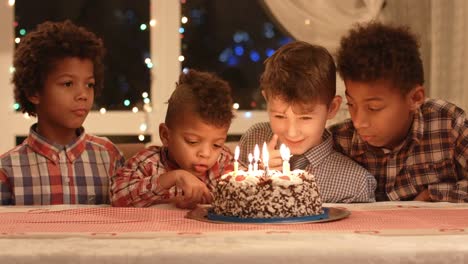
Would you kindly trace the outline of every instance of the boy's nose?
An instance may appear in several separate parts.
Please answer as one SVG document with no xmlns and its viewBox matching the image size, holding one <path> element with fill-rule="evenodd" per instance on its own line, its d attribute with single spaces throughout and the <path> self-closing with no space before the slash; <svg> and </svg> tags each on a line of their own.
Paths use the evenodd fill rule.
<svg viewBox="0 0 468 264">
<path fill-rule="evenodd" d="M 76 99 L 77 98 L 79 100 L 88 100 L 90 97 L 92 91 L 93 90 L 89 88 L 85 85 L 83 85 L 78 88 Z"/>
<path fill-rule="evenodd" d="M 365 113 L 362 112 L 364 111 L 355 111 L 355 112 L 352 116 L 353 124 L 356 129 L 363 128 L 365 128 L 369 126 L 369 122 L 367 117 Z"/>
<path fill-rule="evenodd" d="M 287 129 L 287 134 L 289 138 L 293 138 L 298 135 L 298 128 L 296 126 L 295 122 L 290 122 Z"/>
<path fill-rule="evenodd" d="M 211 150 L 209 146 L 203 146 L 202 148 L 198 150 L 198 156 L 201 157 L 206 158 L 210 157 L 211 151 Z"/>
</svg>

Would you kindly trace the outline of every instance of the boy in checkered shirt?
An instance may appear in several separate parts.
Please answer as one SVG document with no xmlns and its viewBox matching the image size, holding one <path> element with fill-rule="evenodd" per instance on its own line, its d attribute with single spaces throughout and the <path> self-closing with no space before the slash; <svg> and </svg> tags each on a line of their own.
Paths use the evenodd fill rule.
<svg viewBox="0 0 468 264">
<path fill-rule="evenodd" d="M 416 38 L 407 28 L 391 26 L 373 22 L 371 23 L 358 25 L 342 39 L 337 58 L 338 70 L 345 83 L 346 93 L 351 119 L 331 127 L 336 148 L 369 170 L 377 179 L 376 197 L 378 201 L 393 200 L 468 202 L 468 174 L 467 169 L 468 147 L 468 129 L 464 111 L 455 105 L 441 100 L 425 99 L 423 67 Z"/>
<path fill-rule="evenodd" d="M 229 84 L 212 74 L 191 70 L 181 74 L 175 90 L 169 99 L 165 122 L 159 125 L 159 133 L 163 146 L 151 146 L 141 151 L 127 161 L 124 167 L 119 170 L 116 176 L 112 178 L 111 195 L 112 206 L 126 206 L 145 207 L 160 203 L 174 202 L 178 208 L 192 208 L 198 203 L 210 203 L 212 199 L 211 191 L 215 188 L 217 179 L 222 175 L 233 170 L 232 157 L 229 150 L 224 145 L 233 116 L 232 109 L 232 101 Z"/>
<path fill-rule="evenodd" d="M 15 100 L 20 104 L 22 112 L 37 117 L 37 123 L 32 126 L 28 137 L 18 146 L 0 156 L 0 204 L 5 205 L 93 204 L 102 204 L 109 203 L 109 179 L 123 163 L 123 157 L 116 146 L 107 139 L 86 134 L 82 125 L 93 104 L 94 94 L 99 92 L 103 86 L 103 63 L 104 49 L 102 41 L 86 29 L 75 25 L 69 21 L 63 22 L 45 22 L 39 25 L 36 30 L 26 35 L 17 48 L 14 57 L 15 70 L 13 77 Z"/>
<path fill-rule="evenodd" d="M 325 48 L 307 43 L 298 41 L 284 45 L 265 61 L 265 70 L 261 77 L 260 85 L 266 102 L 270 122 L 256 124 L 247 130 L 240 140 L 241 153 L 240 158 L 243 163 L 247 164 L 248 153 L 253 151 L 255 144 L 261 144 L 268 141 L 268 150 L 270 154 L 269 168 L 281 170 L 282 162 L 279 150 L 280 144 L 285 144 L 291 150 L 291 169 L 304 169 L 314 174 L 322 196 L 322 201 L 333 203 L 374 202 L 375 179 L 370 173 L 347 157 L 333 150 L 332 135 L 325 129 L 326 121 L 334 117 L 340 106 L 341 98 L 335 95 L 336 91 L 336 71 L 333 58 Z"/>
</svg>

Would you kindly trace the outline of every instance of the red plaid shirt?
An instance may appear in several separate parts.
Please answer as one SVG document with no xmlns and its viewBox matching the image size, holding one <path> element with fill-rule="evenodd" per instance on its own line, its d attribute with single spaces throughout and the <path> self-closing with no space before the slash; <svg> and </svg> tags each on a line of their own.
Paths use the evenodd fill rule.
<svg viewBox="0 0 468 264">
<path fill-rule="evenodd" d="M 169 189 L 163 189 L 159 190 L 159 176 L 171 170 L 179 169 L 179 166 L 168 159 L 167 147 L 150 146 L 137 154 L 126 162 L 125 166 L 121 168 L 111 180 L 111 202 L 113 206 L 124 206 L 145 207 L 165 201 L 183 193 L 182 190 L 174 186 Z M 224 147 L 217 162 L 207 173 L 204 177 L 200 178 L 207 186 L 211 192 L 216 185 L 218 178 L 224 174 L 233 170 L 232 159 L 232 155 L 228 149 Z"/>
<path fill-rule="evenodd" d="M 432 201 L 468 202 L 468 174 L 467 170 L 468 148 L 468 124 L 464 111 L 453 104 L 440 100 L 427 99 L 414 116 L 412 127 L 407 137 L 400 147 L 391 151 L 370 147 L 359 138 L 350 120 L 334 125 L 330 129 L 334 135 L 334 142 L 336 149 L 349 156 L 366 168 L 377 178 L 376 200 L 411 200 L 424 190 L 428 188 Z"/>
<path fill-rule="evenodd" d="M 65 204 L 104 204 L 109 203 L 109 179 L 119 167 L 123 165 L 124 159 L 120 152 L 112 142 L 105 138 L 90 135 L 85 133 L 83 128 L 77 130 L 78 138 L 66 146 L 55 145 L 50 143 L 44 138 L 35 132 L 35 124 L 30 128 L 30 134 L 22 143 L 0 157 L 0 205 L 42 205 Z"/>
</svg>

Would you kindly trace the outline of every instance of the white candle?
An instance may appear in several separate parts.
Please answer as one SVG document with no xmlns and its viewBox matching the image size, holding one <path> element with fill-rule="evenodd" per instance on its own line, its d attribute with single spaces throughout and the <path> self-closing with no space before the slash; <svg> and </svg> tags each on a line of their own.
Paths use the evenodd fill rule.
<svg viewBox="0 0 468 264">
<path fill-rule="evenodd" d="M 268 169 L 269 155 L 267 145 L 265 141 L 262 148 L 262 159 L 264 167 L 265 173 L 265 175 L 268 175 Z"/>
<path fill-rule="evenodd" d="M 253 157 L 252 153 L 249 153 L 248 156 L 248 160 L 249 162 L 248 167 L 248 171 L 250 175 L 252 172 L 252 165 Z"/>
<path fill-rule="evenodd" d="M 253 171 L 254 173 L 258 171 L 258 163 L 260 156 L 260 151 L 258 146 L 256 143 L 254 150 L 254 156 Z"/>
<path fill-rule="evenodd" d="M 290 156 L 290 151 L 288 147 L 283 144 L 281 144 L 280 148 L 280 152 L 283 162 L 283 174 L 287 175 L 288 177 L 290 174 L 290 166 L 289 162 Z"/>
<path fill-rule="evenodd" d="M 238 171 L 238 159 L 240 154 L 240 150 L 239 146 L 236 146 L 234 156 L 234 174 L 237 175 Z"/>
</svg>

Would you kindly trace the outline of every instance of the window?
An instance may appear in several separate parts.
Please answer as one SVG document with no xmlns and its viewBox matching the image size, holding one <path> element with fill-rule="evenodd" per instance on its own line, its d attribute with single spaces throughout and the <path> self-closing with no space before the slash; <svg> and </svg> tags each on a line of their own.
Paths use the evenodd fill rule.
<svg viewBox="0 0 468 264">
<path fill-rule="evenodd" d="M 227 0 L 187 0 L 181 2 L 181 26 L 179 30 L 182 44 L 182 53 L 183 57 L 182 68 L 194 68 L 200 70 L 215 72 L 230 83 L 233 90 L 234 101 L 238 104 L 240 110 L 263 110 L 267 107 L 258 87 L 260 75 L 264 68 L 263 62 L 267 57 L 271 56 L 276 49 L 293 40 L 284 33 L 267 14 L 260 1 L 244 0 L 231 1 Z"/>
</svg>

